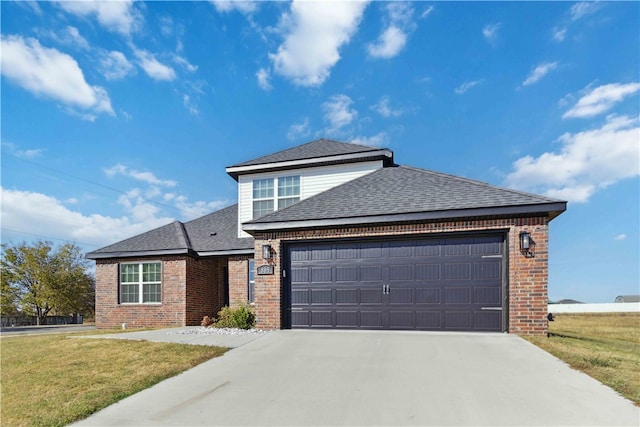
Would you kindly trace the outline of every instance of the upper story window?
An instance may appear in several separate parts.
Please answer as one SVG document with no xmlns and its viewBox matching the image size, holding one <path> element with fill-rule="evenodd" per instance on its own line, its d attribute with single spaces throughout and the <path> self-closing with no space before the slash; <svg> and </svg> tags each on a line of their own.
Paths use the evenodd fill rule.
<svg viewBox="0 0 640 427">
<path fill-rule="evenodd" d="M 161 262 L 146 262 L 142 263 L 126 263 L 120 265 L 120 303 L 161 303 L 161 279 L 162 275 L 161 268 Z"/>
<path fill-rule="evenodd" d="M 277 209 L 281 209 L 300 201 L 300 176 L 284 176 L 282 177 L 253 180 L 253 218 L 255 219 L 270 213 Z"/>
</svg>

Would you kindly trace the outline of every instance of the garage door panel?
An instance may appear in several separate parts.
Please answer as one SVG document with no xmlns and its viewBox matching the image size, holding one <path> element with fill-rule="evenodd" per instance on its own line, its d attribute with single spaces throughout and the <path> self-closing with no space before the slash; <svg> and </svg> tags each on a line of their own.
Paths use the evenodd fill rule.
<svg viewBox="0 0 640 427">
<path fill-rule="evenodd" d="M 472 329 L 473 312 L 465 311 L 445 311 L 445 329 L 460 330 L 468 330 Z"/>
<path fill-rule="evenodd" d="M 467 305 L 472 303 L 471 294 L 471 288 L 467 287 L 458 287 L 454 288 L 447 288 L 445 291 L 445 304 L 453 304 L 458 305 L 463 304 Z"/>
<path fill-rule="evenodd" d="M 358 312 L 354 310 L 350 311 L 340 310 L 336 310 L 336 327 L 349 328 L 355 328 L 359 326 L 358 319 Z"/>
<path fill-rule="evenodd" d="M 360 289 L 360 304 L 365 305 L 382 305 L 383 301 L 383 293 L 381 287 L 370 288 L 372 287 Z"/>
<path fill-rule="evenodd" d="M 327 305 L 332 304 L 332 289 L 311 289 L 311 297 L 310 304 L 315 305 L 320 305 L 318 304 Z"/>
<path fill-rule="evenodd" d="M 411 240 L 395 240 L 292 244 L 288 247 L 288 297 L 291 316 L 287 318 L 292 327 L 310 328 L 411 329 L 465 331 L 501 331 L 503 327 L 504 275 L 504 239 L 502 235 L 468 237 L 422 238 Z"/>
<path fill-rule="evenodd" d="M 358 304 L 358 293 L 357 289 L 348 289 L 336 288 L 336 305 L 344 304 L 342 305 L 347 304 L 354 305 Z"/>
<path fill-rule="evenodd" d="M 327 311 L 310 310 L 311 318 L 311 327 L 329 327 L 333 326 L 332 321 L 332 311 L 326 310 Z"/>
<path fill-rule="evenodd" d="M 292 304 L 309 304 L 310 300 L 309 293 L 309 289 L 293 289 L 291 293 L 291 300 Z"/>
<path fill-rule="evenodd" d="M 379 329 L 383 328 L 383 313 L 380 311 L 360 311 L 360 325 L 362 328 L 366 328 Z"/>
<path fill-rule="evenodd" d="M 471 266 L 468 262 L 466 263 L 456 263 L 444 264 L 444 280 L 471 280 Z"/>
<path fill-rule="evenodd" d="M 389 313 L 389 327 L 393 329 L 415 329 L 414 311 L 398 311 L 390 310 Z"/>
<path fill-rule="evenodd" d="M 414 265 L 389 265 L 389 281 L 410 281 L 414 280 Z"/>
<path fill-rule="evenodd" d="M 441 288 L 429 288 L 421 287 L 416 289 L 416 293 L 415 304 L 442 304 L 441 297 Z"/>
<path fill-rule="evenodd" d="M 416 323 L 416 329 L 431 329 L 435 330 L 442 329 L 442 316 L 441 312 L 437 311 L 418 311 L 415 313 Z"/>
</svg>

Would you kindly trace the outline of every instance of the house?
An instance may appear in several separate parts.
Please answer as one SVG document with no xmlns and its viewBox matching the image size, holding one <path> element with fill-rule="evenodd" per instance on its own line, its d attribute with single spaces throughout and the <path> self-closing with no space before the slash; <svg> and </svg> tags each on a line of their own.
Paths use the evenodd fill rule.
<svg viewBox="0 0 640 427">
<path fill-rule="evenodd" d="M 185 223 L 178 221 L 89 253 L 87 257 L 96 261 L 96 323 L 99 328 L 116 327 L 122 323 L 135 327 L 199 325 L 204 315 L 213 315 L 224 305 L 236 306 L 247 302 L 253 305 L 259 329 L 298 328 L 377 329 L 511 332 L 521 334 L 546 334 L 547 325 L 548 223 L 567 209 L 564 201 L 497 187 L 465 178 L 396 164 L 392 150 L 321 139 L 228 167 L 226 171 L 238 184 L 238 204 Z"/>
</svg>

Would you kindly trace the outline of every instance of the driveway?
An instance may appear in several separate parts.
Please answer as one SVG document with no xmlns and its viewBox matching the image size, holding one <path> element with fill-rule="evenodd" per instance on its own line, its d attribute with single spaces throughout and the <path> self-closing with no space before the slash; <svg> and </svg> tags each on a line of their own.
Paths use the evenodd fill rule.
<svg viewBox="0 0 640 427">
<path fill-rule="evenodd" d="M 76 424 L 93 426 L 174 425 L 441 425 L 639 425 L 640 410 L 607 387 L 579 372 L 572 370 L 562 362 L 515 335 L 499 334 L 345 331 L 306 331 L 284 330 L 264 335 L 178 376 L 167 380 L 111 406 Z"/>
</svg>

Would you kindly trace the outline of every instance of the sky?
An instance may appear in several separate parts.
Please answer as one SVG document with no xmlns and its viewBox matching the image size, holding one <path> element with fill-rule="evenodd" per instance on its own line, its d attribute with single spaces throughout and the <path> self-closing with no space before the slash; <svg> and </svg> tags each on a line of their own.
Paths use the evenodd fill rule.
<svg viewBox="0 0 640 427">
<path fill-rule="evenodd" d="M 176 220 L 187 221 L 237 202 L 237 183 L 224 172 L 228 166 L 324 137 L 394 150 L 396 163 L 443 172 L 568 201 L 568 210 L 550 223 L 549 299 L 570 298 L 585 302 L 613 302 L 617 295 L 640 294 L 640 3 L 636 2 L 136 2 L 1 2 L 1 239 L 4 244 L 45 239 L 57 244 L 71 241 L 88 252 Z"/>
</svg>

